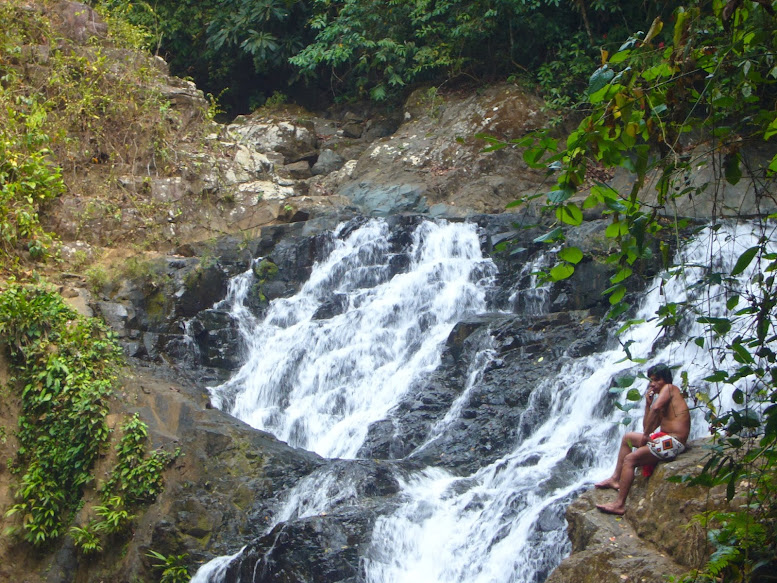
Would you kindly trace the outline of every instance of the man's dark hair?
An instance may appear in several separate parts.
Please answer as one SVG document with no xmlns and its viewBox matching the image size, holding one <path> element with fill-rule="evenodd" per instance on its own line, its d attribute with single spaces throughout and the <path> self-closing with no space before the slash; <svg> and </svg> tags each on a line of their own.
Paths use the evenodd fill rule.
<svg viewBox="0 0 777 583">
<path fill-rule="evenodd" d="M 649 368 L 647 371 L 647 375 L 650 379 L 650 377 L 655 376 L 664 381 L 670 384 L 673 382 L 673 376 L 671 370 L 667 364 L 663 363 L 657 363 Z"/>
</svg>

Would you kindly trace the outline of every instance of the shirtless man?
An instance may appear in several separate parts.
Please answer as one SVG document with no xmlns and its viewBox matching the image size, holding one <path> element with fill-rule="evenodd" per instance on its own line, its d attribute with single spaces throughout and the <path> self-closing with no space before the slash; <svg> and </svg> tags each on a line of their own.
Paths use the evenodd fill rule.
<svg viewBox="0 0 777 583">
<path fill-rule="evenodd" d="M 653 465 L 659 461 L 671 460 L 684 451 L 690 430 L 690 415 L 688 407 L 678 387 L 672 384 L 672 372 L 666 364 L 656 364 L 648 369 L 647 374 L 650 381 L 646 395 L 646 407 L 643 419 L 643 432 L 628 432 L 622 440 L 614 473 L 610 478 L 596 484 L 595 488 L 609 488 L 620 490 L 614 503 L 597 505 L 598 510 L 607 513 L 621 515 L 625 514 L 625 502 L 634 478 L 634 471 L 637 466 Z M 657 431 L 660 425 L 660 431 L 668 435 L 651 439 L 651 434 Z"/>
</svg>

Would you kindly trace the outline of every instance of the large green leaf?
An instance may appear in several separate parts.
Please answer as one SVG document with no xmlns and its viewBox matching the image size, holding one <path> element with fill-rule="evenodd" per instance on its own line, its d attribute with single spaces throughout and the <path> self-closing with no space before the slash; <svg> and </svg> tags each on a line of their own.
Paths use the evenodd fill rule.
<svg viewBox="0 0 777 583">
<path fill-rule="evenodd" d="M 564 247 L 558 254 L 559 259 L 566 261 L 572 264 L 577 264 L 582 260 L 583 256 L 583 252 L 579 248 L 575 247 Z"/>
<path fill-rule="evenodd" d="M 627 393 L 626 398 L 630 401 L 639 401 L 642 397 L 642 396 L 639 390 L 635 388 L 631 388 Z"/>
<path fill-rule="evenodd" d="M 615 76 L 615 72 L 605 64 L 594 72 L 589 79 L 588 94 L 591 95 L 595 93 L 607 85 Z"/>
<path fill-rule="evenodd" d="M 553 267 L 550 271 L 550 275 L 553 281 L 558 281 L 566 279 L 571 276 L 574 272 L 574 266 L 568 263 L 564 262 L 565 263 L 560 263 Z"/>
<path fill-rule="evenodd" d="M 583 218 L 582 212 L 577 205 L 570 203 L 557 208 L 556 213 L 557 218 L 564 223 L 574 226 L 578 226 L 582 224 Z"/>
<path fill-rule="evenodd" d="M 563 230 L 558 226 L 547 233 L 535 238 L 532 242 L 539 243 L 550 243 L 554 242 L 558 240 L 563 240 L 564 238 Z"/>
<path fill-rule="evenodd" d="M 564 202 L 573 196 L 575 192 L 575 190 L 571 188 L 563 188 L 565 189 L 560 189 L 549 192 L 547 195 L 548 200 L 553 204 L 560 204 Z"/>
<path fill-rule="evenodd" d="M 731 272 L 731 275 L 734 276 L 738 275 L 744 272 L 752 261 L 755 256 L 760 248 L 759 246 L 755 246 L 748 249 L 740 255 L 734 267 Z"/>
</svg>

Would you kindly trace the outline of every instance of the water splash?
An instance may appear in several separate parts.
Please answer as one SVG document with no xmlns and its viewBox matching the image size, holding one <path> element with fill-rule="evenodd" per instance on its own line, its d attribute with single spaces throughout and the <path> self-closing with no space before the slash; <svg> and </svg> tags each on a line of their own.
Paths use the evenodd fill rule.
<svg viewBox="0 0 777 583">
<path fill-rule="evenodd" d="M 190 583 L 220 583 L 223 579 L 229 565 L 232 561 L 241 555 L 245 547 L 243 547 L 238 552 L 233 555 L 218 557 L 210 561 L 201 567 L 197 571 L 190 581 Z"/>
<path fill-rule="evenodd" d="M 256 427 L 273 433 L 280 439 L 329 457 L 355 457 L 370 423 L 384 418 L 416 378 L 438 367 L 442 344 L 458 320 L 485 310 L 485 291 L 497 270 L 481 253 L 476 229 L 474 225 L 424 222 L 414 231 L 407 272 L 394 275 L 394 255 L 390 252 L 389 227 L 384 221 L 372 220 L 343 240 L 337 239 L 329 258 L 315 265 L 309 280 L 295 297 L 273 301 L 264 322 L 252 323 L 245 336 L 250 352 L 246 363 L 233 379 L 212 391 L 216 405 L 235 401 L 230 413 Z M 342 305 L 342 312 L 327 319 L 316 319 L 319 308 L 334 297 Z"/>
</svg>

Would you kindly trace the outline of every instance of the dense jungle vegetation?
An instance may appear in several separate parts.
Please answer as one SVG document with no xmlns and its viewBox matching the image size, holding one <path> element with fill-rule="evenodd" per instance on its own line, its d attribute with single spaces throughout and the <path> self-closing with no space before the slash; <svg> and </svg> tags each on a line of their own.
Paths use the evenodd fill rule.
<svg viewBox="0 0 777 583">
<path fill-rule="evenodd" d="M 554 131 L 534 134 L 506 143 L 482 135 L 488 149 L 519 147 L 529 165 L 545 169 L 557 184 L 548 192 L 526 197 L 543 200 L 556 223 L 540 241 L 563 244 L 565 228 L 582 224 L 589 210 L 598 209 L 610 218 L 612 285 L 608 291 L 613 317 L 627 314 L 625 281 L 655 252 L 665 256 L 668 278 L 681 275 L 684 265 L 673 265 L 661 236 L 689 225 L 668 211 L 675 200 L 686 197 L 718 199 L 721 185 L 750 181 L 757 202 L 773 204 L 773 179 L 777 166 L 772 137 L 777 133 L 777 4 L 767 0 L 689 0 L 685 2 L 541 0 L 160 0 L 156 3 L 104 0 L 91 3 L 108 15 L 132 46 L 142 46 L 169 59 L 176 74 L 190 77 L 219 100 L 230 114 L 245 112 L 270 100 L 289 100 L 313 107 L 364 99 L 395 104 L 416 85 L 475 89 L 488 81 L 509 79 L 543 95 L 549 107 L 583 120 L 567 137 Z M 16 432 L 23 446 L 16 466 L 20 483 L 14 513 L 20 516 L 20 537 L 41 547 L 60 536 L 75 510 L 99 449 L 107 444 L 106 405 L 119 357 L 113 340 L 101 324 L 75 316 L 50 287 L 17 284 L 41 278 L 31 269 L 46 260 L 57 237 L 40 226 L 40 209 L 65 190 L 62 170 L 78 130 L 111 135 L 105 120 L 126 120 L 128 102 L 111 96 L 134 94 L 137 82 L 112 90 L 106 87 L 104 62 L 53 50 L 53 63 L 69 73 L 31 89 L 18 73 L 22 46 L 56 44 L 43 19 L 22 19 L 18 2 L 0 2 L 3 27 L 0 94 L 0 269 L 5 280 L 0 297 L 0 330 L 3 347 L 18 370 L 15 389 L 25 408 Z M 712 431 L 719 431 L 710 462 L 695 483 L 725 486 L 732 510 L 701 516 L 716 550 L 707 565 L 686 577 L 690 581 L 772 581 L 777 559 L 777 365 L 775 320 L 777 255 L 772 248 L 772 214 L 762 221 L 762 241 L 745 251 L 729 274 L 710 270 L 700 284 L 714 284 L 727 295 L 727 312 L 711 315 L 703 304 L 668 303 L 656 314 L 669 333 L 683 334 L 683 322 L 692 317 L 707 327 L 706 334 L 687 340 L 715 351 L 721 366 L 706 378 L 713 392 L 701 394 Z M 118 444 L 116 474 L 104 486 L 94 520 L 71 531 L 84 553 L 97 551 L 109 535 L 126 530 L 133 509 L 159 492 L 159 475 L 168 458 L 144 452 L 145 428 L 134 418 L 122 425 L 127 439 Z M 567 245 L 546 277 L 556 281 L 571 276 L 583 253 Z M 600 177 L 616 167 L 631 171 L 637 178 L 630 192 L 617 192 Z M 165 104 L 148 98 L 131 112 L 153 128 Z M 756 264 L 752 292 L 736 292 L 734 278 Z M 716 180 L 699 185 L 688 178 L 701 163 L 711 165 Z M 716 396 L 727 387 L 733 391 L 734 409 L 721 409 Z M 622 383 L 628 400 L 640 398 L 627 381 Z M 760 151 L 764 164 L 750 153 Z"/>
<path fill-rule="evenodd" d="M 656 16 L 668 17 L 679 2 L 608 2 L 604 0 L 373 0 L 164 0 L 133 2 L 126 0 L 102 0 L 96 2 L 149 29 L 149 47 L 168 59 L 175 74 L 192 78 L 203 90 L 217 96 L 228 113 L 243 113 L 259 106 L 276 94 L 315 109 L 335 100 L 373 99 L 395 101 L 418 83 L 475 86 L 486 81 L 513 76 L 531 85 L 538 84 L 555 105 L 569 105 L 576 99 L 598 58 L 600 45 L 615 48 L 632 32 L 649 25 Z"/>
</svg>

